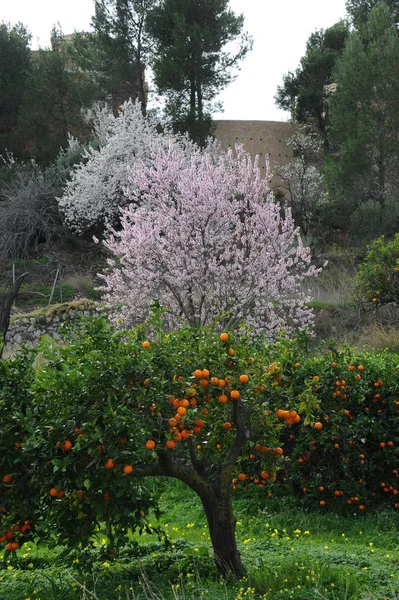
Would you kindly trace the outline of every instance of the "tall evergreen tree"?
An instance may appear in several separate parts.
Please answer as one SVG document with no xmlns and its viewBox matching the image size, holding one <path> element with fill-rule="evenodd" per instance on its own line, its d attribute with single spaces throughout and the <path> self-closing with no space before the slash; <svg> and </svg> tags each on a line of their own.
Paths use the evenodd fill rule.
<svg viewBox="0 0 399 600">
<path fill-rule="evenodd" d="M 35 52 L 32 62 L 32 68 L 26 83 L 24 95 L 19 116 L 19 126 L 21 133 L 26 141 L 26 146 L 40 163 L 47 163 L 54 159 L 61 146 L 66 147 L 69 133 L 82 137 L 89 129 L 82 111 L 83 106 L 90 106 L 93 100 L 86 75 L 73 68 L 68 62 L 68 57 L 63 50 L 63 37 L 62 32 L 53 29 L 50 49 L 43 49 Z"/>
<path fill-rule="evenodd" d="M 366 24 L 371 11 L 377 3 L 382 3 L 386 4 L 391 14 L 392 19 L 398 28 L 399 25 L 399 0 L 346 0 L 346 8 L 350 21 L 355 29 L 361 29 Z"/>
<path fill-rule="evenodd" d="M 95 0 L 95 13 L 92 20 L 93 33 L 85 38 L 94 52 L 94 68 L 102 80 L 103 89 L 112 97 L 113 106 L 118 105 L 129 99 L 139 99 L 143 114 L 146 112 L 147 92 L 144 73 L 150 62 L 152 53 L 152 43 L 144 27 L 148 11 L 158 5 L 159 0 Z"/>
<path fill-rule="evenodd" d="M 334 75 L 337 86 L 336 92 L 331 96 L 330 109 L 331 138 L 334 151 L 332 158 L 326 168 L 330 190 L 335 197 L 341 200 L 340 205 L 346 207 L 346 211 L 352 210 L 363 202 L 371 200 L 383 207 L 385 203 L 398 195 L 399 185 L 397 174 L 399 165 L 399 80 L 397 66 L 399 62 L 399 38 L 388 7 L 383 3 L 379 3 L 371 11 L 366 23 L 361 32 L 355 32 L 351 35 Z"/>
<path fill-rule="evenodd" d="M 213 102 L 220 91 L 226 87 L 235 77 L 234 71 L 252 47 L 252 39 L 243 31 L 244 19 L 243 15 L 235 15 L 229 7 L 229 0 L 163 0 L 160 5 L 150 11 L 147 20 L 147 30 L 154 40 L 156 50 L 153 65 L 156 86 L 159 92 L 166 100 L 165 111 L 180 130 L 189 132 L 191 138 L 203 144 L 206 137 L 211 132 L 211 115 L 217 106 Z M 230 53 L 225 50 L 225 45 L 233 41 L 238 42 L 238 47 L 235 53 Z"/>
<path fill-rule="evenodd" d="M 29 46 L 31 36 L 22 24 L 18 24 L 12 27 L 5 23 L 0 23 L 0 155 L 7 150 L 18 153 L 23 148 L 18 144 L 17 125 L 18 115 L 31 63 L 31 52 Z"/>
<path fill-rule="evenodd" d="M 328 122 L 328 102 L 329 90 L 328 86 L 334 83 L 333 72 L 336 64 L 343 51 L 349 33 L 347 26 L 344 22 L 339 22 L 330 28 L 316 31 L 309 37 L 306 47 L 306 54 L 301 58 L 300 65 L 295 72 L 289 72 L 283 76 L 283 84 L 277 88 L 275 99 L 277 106 L 284 110 L 290 110 L 293 118 L 297 123 L 312 125 L 326 136 L 326 130 Z"/>
</svg>

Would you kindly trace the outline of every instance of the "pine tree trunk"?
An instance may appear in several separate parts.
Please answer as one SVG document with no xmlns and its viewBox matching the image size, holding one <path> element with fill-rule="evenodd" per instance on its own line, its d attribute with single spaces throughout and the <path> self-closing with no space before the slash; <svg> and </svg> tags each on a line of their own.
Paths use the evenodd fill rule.
<svg viewBox="0 0 399 600">
<path fill-rule="evenodd" d="M 222 493 L 214 496 L 212 500 L 207 498 L 201 498 L 204 509 L 206 515 L 217 568 L 224 575 L 233 575 L 240 579 L 245 573 L 239 552 L 237 548 L 235 533 L 236 520 L 232 512 L 230 491 Z"/>
</svg>

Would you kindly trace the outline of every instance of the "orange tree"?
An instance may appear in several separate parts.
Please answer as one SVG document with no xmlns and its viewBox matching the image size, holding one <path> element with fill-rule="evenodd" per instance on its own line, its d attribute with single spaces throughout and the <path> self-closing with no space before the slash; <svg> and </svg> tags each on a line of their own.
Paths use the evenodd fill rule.
<svg viewBox="0 0 399 600">
<path fill-rule="evenodd" d="M 346 350 L 338 352 L 332 351 L 313 358 L 308 357 L 287 369 L 283 375 L 283 379 L 290 377 L 290 394 L 296 401 L 299 411 L 306 410 L 301 423 L 285 438 L 284 451 L 286 458 L 285 469 L 280 471 L 281 476 L 285 474 L 296 494 L 308 504 L 330 510 L 359 514 L 373 507 L 389 506 L 399 510 L 399 356 L 387 351 L 380 353 L 364 353 L 360 356 Z"/>
<path fill-rule="evenodd" d="M 233 488 L 254 482 L 268 491 L 284 461 L 279 440 L 284 429 L 299 422 L 300 418 L 290 405 L 288 383 L 282 384 L 281 365 L 290 370 L 296 351 L 295 345 L 278 342 L 271 346 L 251 338 L 244 332 L 233 335 L 206 328 L 187 328 L 147 337 L 145 327 L 129 331 L 116 330 L 99 318 L 87 322 L 80 331 L 69 334 L 65 346 L 44 340 L 32 353 L 0 364 L 3 383 L 0 392 L 2 423 L 0 438 L 0 538 L 10 553 L 31 536 L 60 544 L 86 547 L 99 526 L 108 537 L 111 553 L 131 528 L 145 527 L 147 510 L 156 505 L 156 497 L 145 483 L 148 477 L 161 476 L 180 479 L 199 495 L 207 519 L 216 562 L 220 571 L 242 575 L 243 569 L 235 538 L 235 520 L 232 512 L 231 495 Z M 283 401 L 286 411 L 282 420 L 275 415 Z"/>
<path fill-rule="evenodd" d="M 392 240 L 386 241 L 383 235 L 376 239 L 368 246 L 367 253 L 363 262 L 360 266 L 356 282 L 355 295 L 358 302 L 361 303 L 366 310 L 373 309 L 377 309 L 384 305 L 391 304 L 398 305 L 399 297 L 399 234 L 396 234 Z"/>
</svg>

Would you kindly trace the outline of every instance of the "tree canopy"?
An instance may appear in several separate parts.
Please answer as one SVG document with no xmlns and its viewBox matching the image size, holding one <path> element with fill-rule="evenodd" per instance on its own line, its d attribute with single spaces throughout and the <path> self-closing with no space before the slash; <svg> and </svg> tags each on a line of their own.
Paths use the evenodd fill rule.
<svg viewBox="0 0 399 600">
<path fill-rule="evenodd" d="M 13 26 L 3 22 L 0 26 L 0 154 L 4 154 L 6 150 L 17 153 L 21 155 L 23 150 L 23 143 L 17 134 L 17 126 L 18 116 L 25 89 L 26 81 L 30 71 L 31 63 L 31 52 L 29 45 L 31 37 L 26 28 L 21 23 Z"/>
<path fill-rule="evenodd" d="M 213 102 L 220 91 L 226 87 L 235 77 L 234 72 L 252 47 L 252 39 L 243 32 L 244 20 L 243 15 L 235 15 L 229 7 L 229 0 L 205 0 L 201 2 L 194 0 L 164 0 L 160 5 L 149 11 L 146 23 L 147 29 L 155 44 L 153 66 L 155 82 L 160 94 L 165 97 L 165 111 L 180 130 L 189 132 L 191 138 L 203 144 L 206 137 L 211 132 L 211 116 L 215 108 Z M 226 45 L 235 41 L 236 49 L 230 53 L 226 49 Z"/>
<path fill-rule="evenodd" d="M 342 57 L 334 73 L 337 89 L 330 99 L 330 137 L 334 152 L 327 169 L 329 185 L 335 194 L 345 199 L 347 208 L 372 199 L 382 206 L 397 193 L 397 174 L 399 151 L 398 139 L 399 129 L 399 113 L 397 99 L 399 95 L 399 79 L 394 65 L 399 64 L 399 39 L 388 8 L 383 2 L 373 8 L 362 32 L 355 32 L 351 34 Z M 348 195 L 352 201 L 348 203 Z"/>
<path fill-rule="evenodd" d="M 217 318 L 226 327 L 237 327 L 244 319 L 256 329 L 264 331 L 267 337 L 273 338 L 281 328 L 289 334 L 312 325 L 312 311 L 306 307 L 307 298 L 303 284 L 319 272 L 311 263 L 309 249 L 303 246 L 289 209 L 283 218 L 280 213 L 280 206 L 275 202 L 256 162 L 239 146 L 232 152 L 215 156 L 206 149 L 187 152 L 181 145 L 170 140 L 169 145 L 157 148 L 150 163 L 136 162 L 131 169 L 129 186 L 132 203 L 122 213 L 120 231 L 110 231 L 105 242 L 113 257 L 110 270 L 103 277 L 107 300 L 119 307 L 125 323 L 133 324 L 146 317 L 152 298 L 156 297 L 167 308 L 169 325 L 175 325 L 182 321 L 194 326 L 208 324 Z M 137 209 L 139 201 L 143 206 Z"/>
<path fill-rule="evenodd" d="M 362 28 L 366 24 L 372 9 L 379 3 L 387 5 L 394 23 L 398 26 L 399 24 L 399 4 L 398 0 L 346 0 L 346 9 L 353 27 L 358 30 Z"/>
<path fill-rule="evenodd" d="M 330 92 L 328 86 L 334 83 L 334 77 L 333 73 L 337 62 L 343 51 L 349 32 L 346 24 L 342 21 L 327 29 L 315 31 L 310 37 L 307 42 L 305 55 L 301 58 L 300 65 L 295 72 L 289 72 L 283 76 L 283 84 L 277 88 L 275 99 L 277 106 L 284 110 L 290 110 L 293 118 L 298 122 L 312 125 L 321 131 L 326 136 L 326 129 L 328 121 L 328 99 Z"/>
</svg>

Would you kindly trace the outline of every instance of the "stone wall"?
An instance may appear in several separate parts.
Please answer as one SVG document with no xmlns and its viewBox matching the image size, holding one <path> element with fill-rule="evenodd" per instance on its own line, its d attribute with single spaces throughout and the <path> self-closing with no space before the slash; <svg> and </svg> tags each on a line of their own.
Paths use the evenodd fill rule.
<svg viewBox="0 0 399 600">
<path fill-rule="evenodd" d="M 275 121 L 215 120 L 216 125 L 215 136 L 221 143 L 224 150 L 232 149 L 237 144 L 243 144 L 246 151 L 250 153 L 253 158 L 259 154 L 259 164 L 263 174 L 265 171 L 265 164 L 267 158 L 268 160 L 272 174 L 278 165 L 285 164 L 291 160 L 293 156 L 292 149 L 287 143 L 288 138 L 292 135 L 292 123 Z"/>
<path fill-rule="evenodd" d="M 65 321 L 74 320 L 78 315 L 91 316 L 95 316 L 106 312 L 105 308 L 91 301 L 82 298 L 82 300 L 60 305 L 51 306 L 49 310 L 36 315 L 33 312 L 32 315 L 14 316 L 6 337 L 6 342 L 3 354 L 4 359 L 12 355 L 24 344 L 30 346 L 35 346 L 43 335 L 48 335 L 56 340 L 60 339 L 59 328 Z"/>
</svg>

